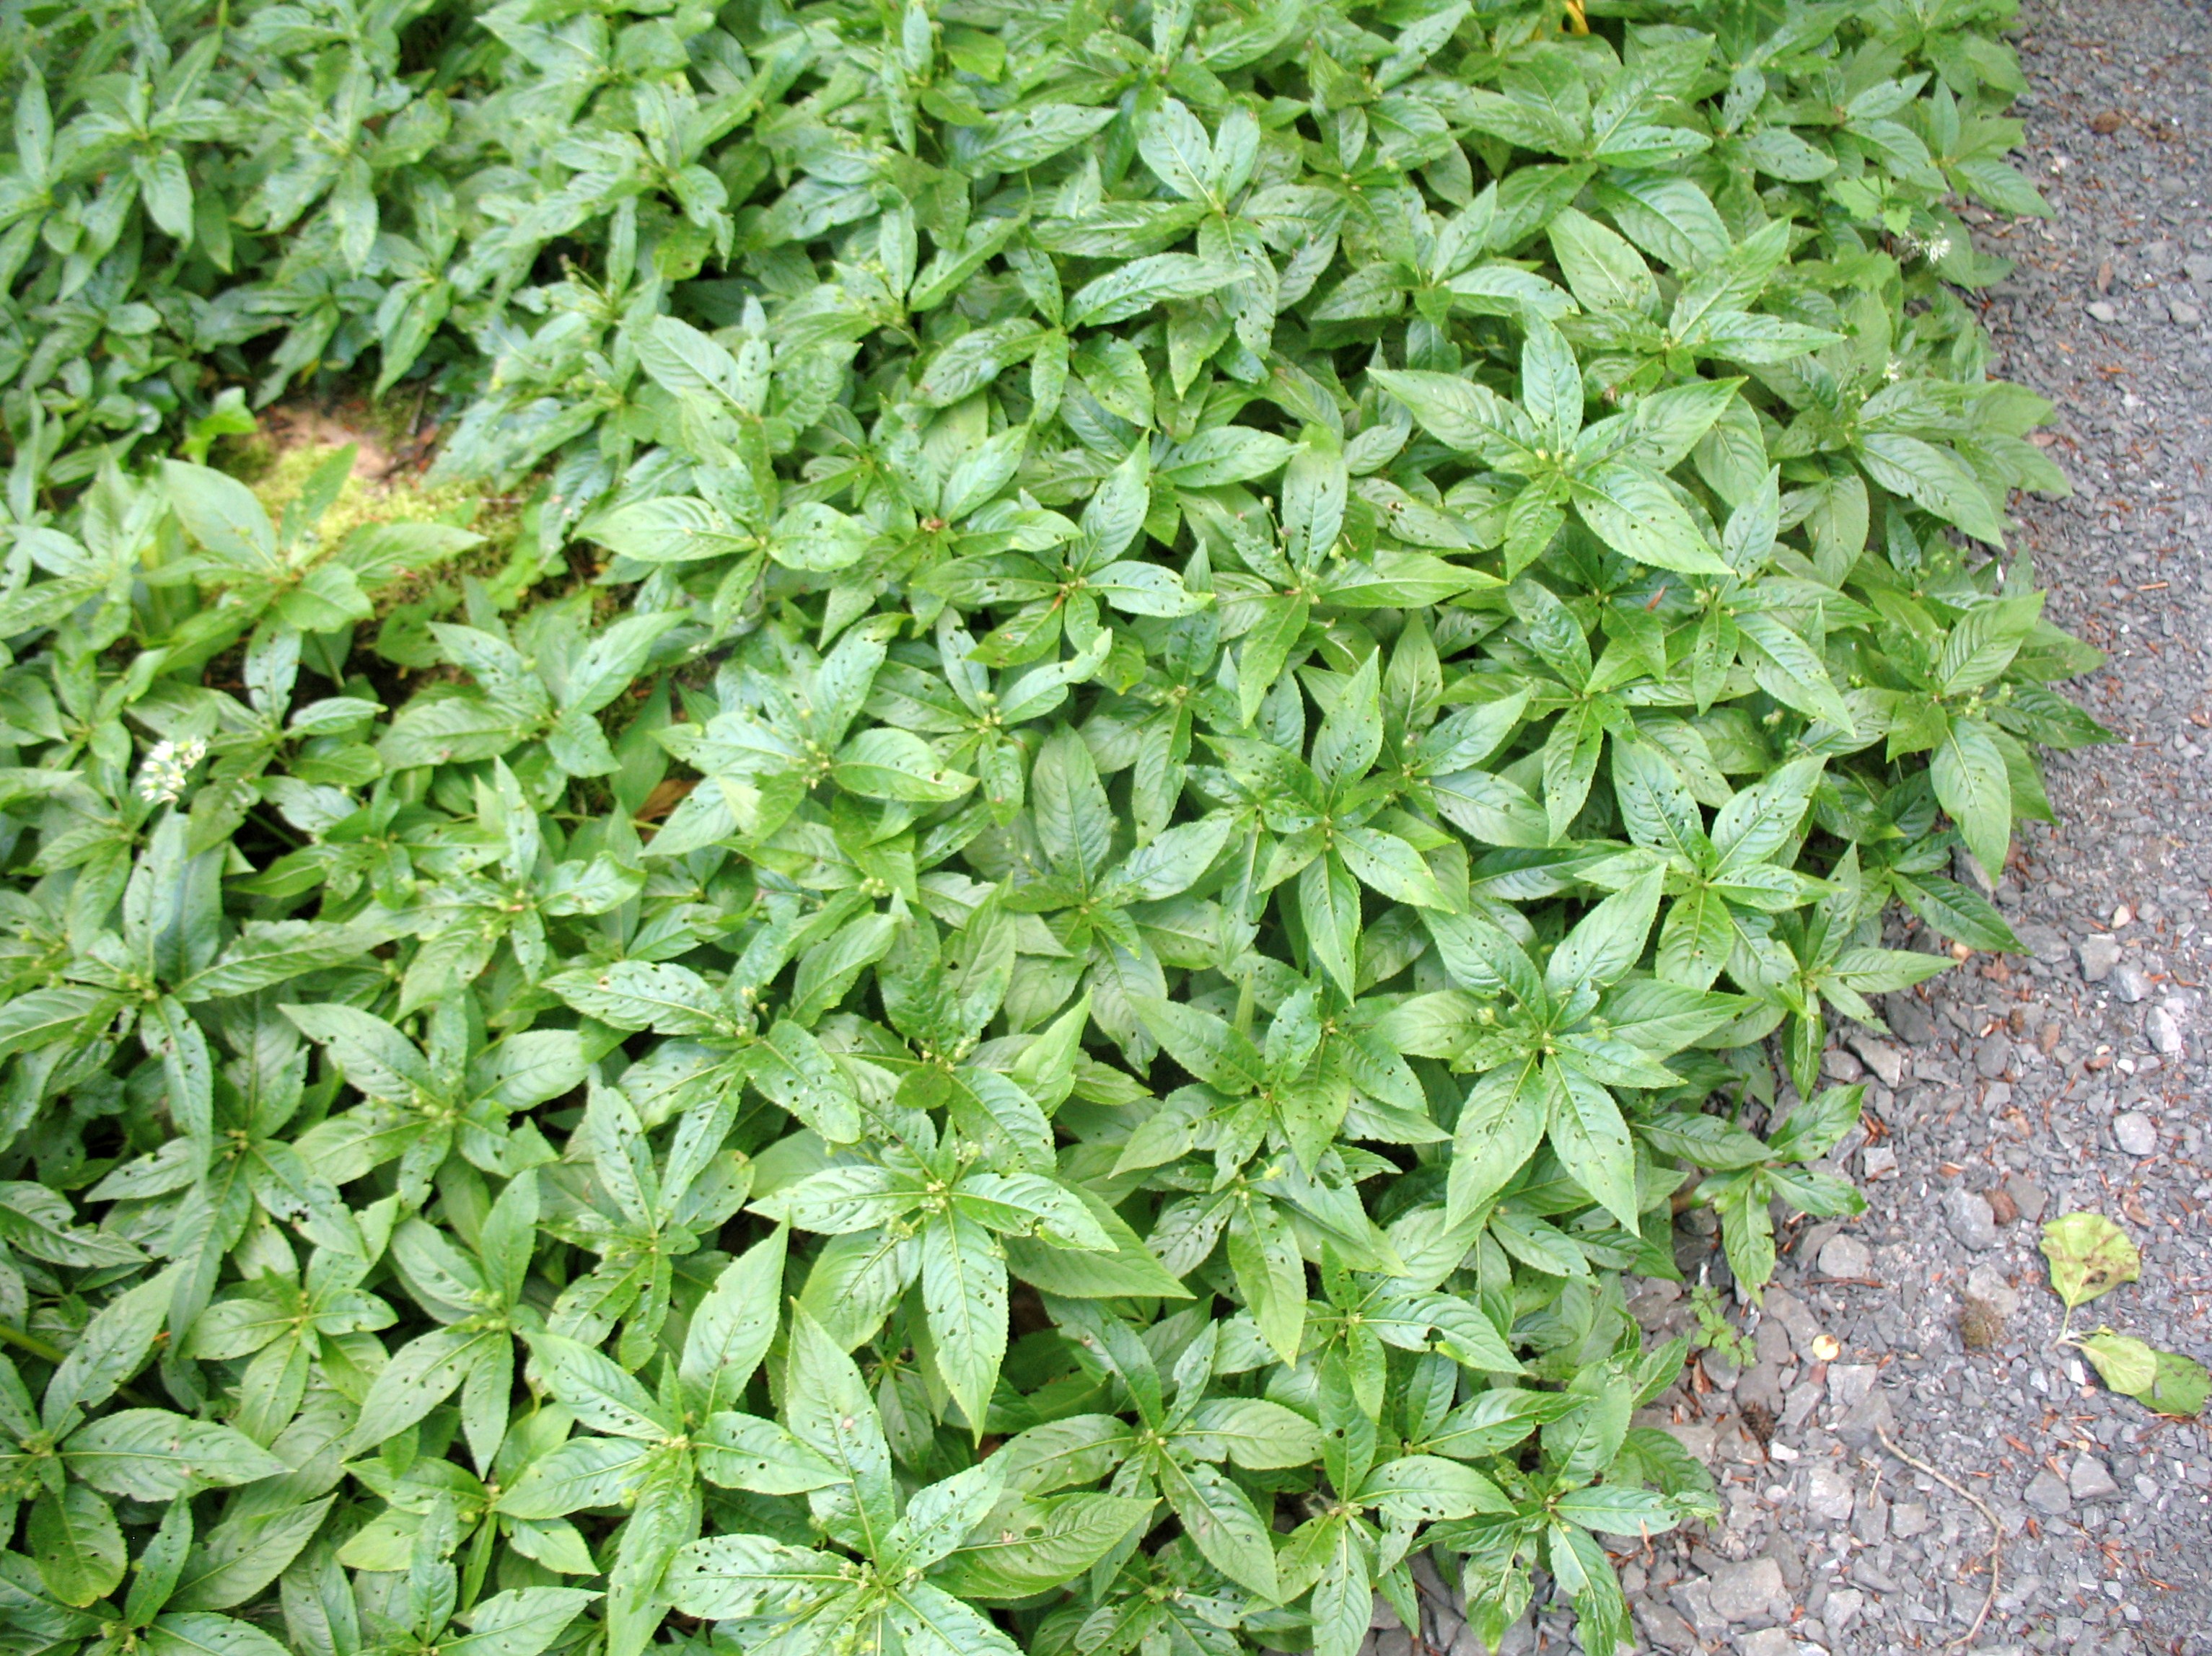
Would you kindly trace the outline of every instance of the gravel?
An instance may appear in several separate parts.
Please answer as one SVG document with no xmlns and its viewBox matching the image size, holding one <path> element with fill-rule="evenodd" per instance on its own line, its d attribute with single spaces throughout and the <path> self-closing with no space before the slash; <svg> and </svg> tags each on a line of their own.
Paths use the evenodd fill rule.
<svg viewBox="0 0 2212 1656">
<path fill-rule="evenodd" d="M 1716 1475 L 1723 1518 L 1694 1532 L 1615 1545 L 1644 1649 L 1752 1656 L 1901 1656 L 1941 1649 L 1973 1624 L 1989 1592 L 1990 1527 L 1975 1506 L 1889 1453 L 1882 1436 L 1987 1502 L 2002 1529 L 2000 1588 L 1972 1648 L 1986 1656 L 2212 1656 L 2212 1435 L 2112 1393 L 2059 1337 L 2063 1317 L 2035 1246 L 2043 1219 L 2083 1209 L 2108 1215 L 2142 1247 L 2142 1276 L 2075 1315 L 2077 1331 L 2105 1325 L 2209 1362 L 2212 1358 L 2212 1043 L 2201 986 L 2212 984 L 2212 333 L 2199 318 L 2212 294 L 2212 9 L 2202 0 L 2152 9 L 2107 0 L 2028 0 L 2021 51 L 2030 82 L 2021 163 L 2057 209 L 2048 222 L 1966 215 L 1983 251 L 2014 261 L 2014 274 L 1978 300 L 1999 373 L 2051 399 L 2061 413 L 2039 440 L 2075 484 L 2069 500 L 2018 504 L 2013 549 L 2032 557 L 2053 620 L 2109 652 L 2105 668 L 2068 688 L 2119 740 L 2045 762 L 2055 824 L 2029 824 L 1995 894 L 2027 952 L 1973 960 L 1882 1007 L 1889 1035 L 1846 1026 L 1823 1070 L 1868 1083 L 1867 1123 L 1832 1158 L 1869 1198 L 1860 1219 L 1784 1221 L 1775 1289 L 1739 1316 L 1756 1355 L 1741 1374 L 1711 1353 L 1638 1419 L 1669 1430 Z M 1565 1620 L 1547 1606 L 1512 1631 L 1510 1656 L 1573 1649 Z M 1654 1336 L 1696 1331 L 1682 1296 L 1641 1294 L 1631 1306 Z M 1681 1256 L 1727 1287 L 1725 1262 L 1691 1215 Z M 1481 1656 L 1471 1637 L 1430 1641 L 1438 1656 Z M 1900 926 L 1895 946 L 1940 949 L 1926 933 Z M 1824 1362 L 1810 1342 L 1825 1333 L 1841 1349 Z"/>
<path fill-rule="evenodd" d="M 2142 1157 L 2154 1155 L 2158 1144 L 2158 1132 L 2155 1125 L 2148 1117 L 2138 1112 L 2130 1110 L 2117 1116 L 2112 1122 L 2112 1137 L 2120 1149 L 2131 1156 Z"/>
<path fill-rule="evenodd" d="M 1994 893 L 2026 952 L 1974 960 L 1882 1007 L 1891 1035 L 1846 1028 L 1824 1070 L 1868 1083 L 1868 1124 L 1834 1158 L 1869 1199 L 1862 1218 L 1783 1225 L 1783 1264 L 1764 1307 L 1743 1307 L 1758 1360 L 1724 1391 L 1694 1371 L 1647 1415 L 1705 1457 L 1719 1483 L 1723 1519 L 1706 1531 L 1663 1541 L 1639 1567 L 1634 1610 L 1650 1646 L 1685 1622 L 1706 1651 L 1890 1656 L 1940 1648 L 1972 1626 L 1989 1592 L 1989 1524 L 1948 1486 L 1892 1455 L 1881 1435 L 1986 1501 L 2003 1531 L 2000 1588 L 1973 1648 L 2011 1656 L 2206 1656 L 2212 1652 L 2212 1436 L 2112 1393 L 2059 1336 L 2063 1317 L 2035 1246 L 2042 1220 L 2089 1209 L 2120 1222 L 2142 1249 L 2142 1277 L 2075 1315 L 2077 1329 L 2108 1324 L 2163 1348 L 2212 1361 L 2212 1037 L 2202 1012 L 2212 968 L 2212 339 L 2197 322 L 2212 293 L 2212 12 L 2201 2 L 2148 12 L 2110 0 L 2033 0 L 2027 10 L 2024 164 L 2057 210 L 2050 222 L 1971 217 L 1979 246 L 2016 264 L 1982 314 L 1996 343 L 1996 371 L 2048 397 L 2062 412 L 2043 440 L 2075 486 L 2070 500 L 2021 504 L 2014 543 L 2051 590 L 2051 617 L 2109 652 L 2105 669 L 2068 688 L 2119 740 L 2045 764 L 2056 823 L 2031 825 Z M 1785 1580 L 1788 1615 L 1730 1621 L 1773 1570 Z M 1747 1429 L 1748 1405 L 1775 1399 L 1771 1437 Z M 1841 1344 L 1824 1365 L 1801 1336 L 1808 1326 Z M 1689 1326 L 1685 1308 L 1644 1319 L 1656 1333 Z M 1936 938 L 1900 925 L 1896 946 L 1940 949 Z"/>
</svg>

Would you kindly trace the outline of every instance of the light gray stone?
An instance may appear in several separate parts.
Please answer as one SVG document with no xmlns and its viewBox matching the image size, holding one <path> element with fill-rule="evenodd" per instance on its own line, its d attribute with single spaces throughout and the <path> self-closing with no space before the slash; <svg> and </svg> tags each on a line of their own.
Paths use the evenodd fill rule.
<svg viewBox="0 0 2212 1656">
<path fill-rule="evenodd" d="M 1911 1539 L 1927 1532 L 1932 1523 L 1925 1503 L 1900 1501 L 1892 1505 L 1889 1516 L 1889 1526 L 1892 1536 L 1899 1540 Z"/>
<path fill-rule="evenodd" d="M 1846 1523 L 1851 1519 L 1854 1504 L 1854 1492 L 1850 1479 L 1841 1471 L 1827 1466 L 1818 1466 L 1807 1473 L 1806 1508 L 1812 1514 L 1831 1523 Z"/>
<path fill-rule="evenodd" d="M 2111 1125 L 2114 1143 L 2126 1154 L 2138 1157 L 2150 1156 L 2158 1148 L 2158 1132 L 2155 1125 L 2148 1117 L 2138 1112 L 2130 1111 L 2117 1116 Z"/>
<path fill-rule="evenodd" d="M 2100 1500 L 2120 1495 L 2120 1488 L 2102 1460 L 2085 1453 L 2076 1456 L 2069 1472 L 2069 1489 L 2073 1498 L 2081 1501 Z"/>
<path fill-rule="evenodd" d="M 1858 1406 L 1874 1392 L 1879 1374 L 1876 1365 L 1832 1363 L 1827 1367 L 1826 1383 L 1832 1404 L 1838 1411 L 1847 1411 Z"/>
<path fill-rule="evenodd" d="M 1684 1653 L 1698 1652 L 1701 1647 L 1694 1631 L 1680 1613 L 1666 1604 L 1647 1599 L 1634 1605 L 1635 1619 L 1649 1643 L 1662 1649 Z"/>
<path fill-rule="evenodd" d="M 1996 1080 L 2002 1076 L 2012 1059 L 2013 1044 L 2008 1035 L 2000 1029 L 1990 1032 L 1979 1041 L 1974 1049 L 1973 1060 L 1977 1074 L 1985 1080 Z"/>
<path fill-rule="evenodd" d="M 1894 1089 L 1902 1083 L 1905 1070 L 1905 1054 L 1899 1048 L 1869 1035 L 1856 1034 L 1850 1041 L 1850 1049 L 1886 1086 Z"/>
<path fill-rule="evenodd" d="M 1957 1186 L 1947 1193 L 1943 1204 L 1946 1219 L 1954 1237 L 1970 1250 L 1984 1251 L 1995 1247 L 1999 1240 L 1992 1210 L 1987 1200 L 1977 1192 Z"/>
<path fill-rule="evenodd" d="M 2133 961 L 2124 961 L 2113 969 L 2110 980 L 2113 992 L 2123 1003 L 2139 1004 L 2149 995 L 2152 986 L 2148 975 Z"/>
<path fill-rule="evenodd" d="M 2153 1007 L 2145 1018 L 2145 1034 L 2156 1052 L 2167 1056 L 2179 1055 L 2185 1050 L 2185 1041 L 2178 1022 L 2166 1006 Z"/>
<path fill-rule="evenodd" d="M 1986 1262 L 1975 1265 L 1969 1275 L 1966 1289 L 1969 1295 L 1990 1305 L 2002 1317 L 2010 1317 L 2019 1307 L 2020 1295 L 1994 1265 Z"/>
<path fill-rule="evenodd" d="M 2104 981 L 2120 961 L 2121 949 L 2118 940 L 2111 935 L 2098 933 L 2085 937 L 2075 947 L 2084 980 L 2093 984 Z"/>
<path fill-rule="evenodd" d="M 1862 1616 L 1865 1604 L 1865 1595 L 1856 1588 L 1839 1588 L 1830 1592 L 1821 1613 L 1823 1622 L 1832 1634 L 1842 1635 Z"/>
<path fill-rule="evenodd" d="M 2061 1516 L 2070 1510 L 2071 1497 L 2066 1483 L 2055 1473 L 2046 1468 L 2039 1471 L 2027 1485 L 2025 1494 L 2026 1503 L 2046 1516 Z"/>
<path fill-rule="evenodd" d="M 1872 1268 L 1872 1252 L 1864 1242 L 1849 1234 L 1839 1234 L 1830 1238 L 1820 1250 L 1817 1262 L 1819 1271 L 1830 1277 L 1864 1278 L 1869 1277 Z"/>
<path fill-rule="evenodd" d="M 1779 1627 L 1766 1629 L 1740 1635 L 1736 1641 L 1736 1647 L 1742 1656 L 1797 1656 L 1802 1647 L 1797 1641 L 1789 1630 Z"/>
<path fill-rule="evenodd" d="M 1761 1556 L 1741 1563 L 1723 1565 L 1711 1574 L 1707 1586 L 1713 1611 L 1729 1623 L 1738 1623 L 1773 1613 L 1778 1602 L 1786 1601 L 1786 1588 L 1779 1564 L 1771 1557 Z"/>
</svg>

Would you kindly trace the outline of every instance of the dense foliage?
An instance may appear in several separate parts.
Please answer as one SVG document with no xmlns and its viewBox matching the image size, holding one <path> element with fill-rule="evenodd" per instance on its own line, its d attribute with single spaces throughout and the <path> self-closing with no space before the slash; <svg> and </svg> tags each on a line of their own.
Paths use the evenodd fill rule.
<svg viewBox="0 0 2212 1656">
<path fill-rule="evenodd" d="M 1856 1122 L 1858 1089 L 1820 1087 L 1826 1032 L 1948 958 L 1881 946 L 1892 898 L 1965 949 L 2012 942 L 1953 858 L 1997 871 L 2015 818 L 2046 811 L 2030 749 L 2102 735 L 2048 687 L 2096 658 L 2051 626 L 2002 525 L 2011 488 L 2062 488 L 1956 288 L 1994 274 L 1945 202 L 2042 210 L 2004 161 L 2015 75 L 1998 3 L 1605 3 L 821 4 L 41 3 L 0 5 L 15 150 L 0 186 L 9 477 L 0 587 L 0 1642 L 13 1651 L 534 1656 L 550 1648 L 1062 1656 L 1355 1649 L 1379 1589 L 1413 1620 L 1412 1556 L 1431 1550 L 1492 1635 L 1544 1587 L 1572 1603 L 1593 1653 L 1628 1636 L 1607 1549 L 1715 1511 L 1703 1470 L 1634 1413 L 1673 1383 L 1684 1346 L 1644 1350 L 1623 1276 L 1675 1274 L 1669 1208 L 1708 1201 L 1748 1292 L 1772 1271 L 1777 1215 L 1855 1207 L 1827 1157 Z M 447 422 L 441 473 L 528 493 L 518 579 L 459 522 L 335 522 L 344 452 L 274 515 L 210 446 L 290 382 L 350 373 Z"/>
</svg>

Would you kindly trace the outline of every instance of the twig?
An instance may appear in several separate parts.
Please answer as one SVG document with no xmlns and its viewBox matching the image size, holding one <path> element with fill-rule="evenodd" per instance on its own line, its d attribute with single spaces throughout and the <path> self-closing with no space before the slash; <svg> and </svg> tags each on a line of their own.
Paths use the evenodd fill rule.
<svg viewBox="0 0 2212 1656">
<path fill-rule="evenodd" d="M 1995 1511 L 1983 1499 L 1941 1471 L 1901 1449 L 1879 1426 L 1875 1432 L 1885 1449 L 1903 1463 L 1939 1482 L 1973 1506 L 1990 1526 L 1993 1543 L 1990 1557 L 1990 1583 L 1981 1609 L 1966 1632 L 1946 1645 L 1946 1650 L 1971 1646 L 1982 1630 L 1999 1592 L 2002 1530 Z"/>
</svg>

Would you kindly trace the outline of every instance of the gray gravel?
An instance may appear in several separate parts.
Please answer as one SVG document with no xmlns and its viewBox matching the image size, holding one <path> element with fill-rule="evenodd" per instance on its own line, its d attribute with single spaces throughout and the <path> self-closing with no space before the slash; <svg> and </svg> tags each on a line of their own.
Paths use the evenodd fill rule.
<svg viewBox="0 0 2212 1656">
<path fill-rule="evenodd" d="M 1803 1226 L 1753 1329 L 1759 1361 L 1740 1375 L 1711 1362 L 1660 1412 L 1723 1479 L 1723 1523 L 1629 1567 L 1644 1641 L 1661 1649 L 1881 1656 L 1942 1647 L 1971 1626 L 1988 1592 L 1989 1526 L 1967 1501 L 1887 1453 L 1878 1433 L 1977 1493 L 2004 1529 L 2000 1590 L 1975 1648 L 2100 1656 L 2212 1652 L 2212 1436 L 2109 1393 L 2066 1348 L 2035 1247 L 2039 1218 L 2091 1208 L 2121 1222 L 2143 1248 L 2145 1280 L 2100 1300 L 2087 1313 L 2163 1346 L 2212 1361 L 2212 15 L 2204 7 L 2090 3 L 2029 9 L 2027 160 L 2059 215 L 2052 223 L 1978 223 L 1983 246 L 2017 262 L 1985 312 L 2005 374 L 2047 395 L 2062 410 L 2050 445 L 2078 491 L 2069 501 L 2024 504 L 2018 546 L 2033 555 L 2056 620 L 2108 651 L 2108 666 L 2074 688 L 2123 744 L 2053 759 L 2046 768 L 2057 825 L 2033 827 L 1996 897 L 2031 950 L 2027 958 L 1981 958 L 1889 1006 L 1893 1043 L 1847 1033 L 1829 1073 L 1867 1080 L 1875 1137 L 1845 1147 L 1871 1207 L 1856 1224 Z M 1779 1574 L 1790 1603 L 1760 1609 L 1741 1572 L 1760 1563 Z M 1655 1327 L 1682 1319 L 1664 1289 L 1644 1296 Z M 1808 1348 L 1824 1332 L 1842 1347 L 1825 1366 Z M 1776 1422 L 1764 1447 L 1745 1422 Z"/>
<path fill-rule="evenodd" d="M 1981 245 L 2017 264 L 1987 305 L 2002 373 L 2045 394 L 2062 411 L 2047 443 L 2078 491 L 2062 503 L 2024 502 L 2016 546 L 2033 555 L 2055 620 L 2108 651 L 2108 665 L 2074 690 L 2122 743 L 2048 762 L 2056 827 L 2032 826 L 1996 897 L 2031 953 L 1973 962 L 1887 1006 L 1893 1040 L 1845 1030 L 1827 1071 L 1869 1083 L 1870 1131 L 1845 1142 L 1838 1161 L 1869 1194 L 1869 1212 L 1851 1225 L 1800 1224 L 1763 1309 L 1744 1314 L 1757 1361 L 1741 1373 L 1711 1356 L 1645 1419 L 1670 1428 L 1720 1478 L 1723 1520 L 1621 1558 L 1645 1649 L 1765 1656 L 1894 1656 L 1943 1647 L 1973 1623 L 1989 1591 L 1990 1526 L 1972 1504 L 1887 1453 L 1881 1435 L 1978 1494 L 2003 1529 L 2000 1591 L 1973 1647 L 1995 1656 L 2189 1656 L 2212 1652 L 2212 1435 L 2109 1393 L 2067 1349 L 2036 1247 L 2039 1219 L 2087 1208 L 2121 1222 L 2142 1247 L 2144 1279 L 2098 1301 L 2085 1318 L 2212 1362 L 2212 12 L 2205 5 L 2034 1 L 2025 12 L 2027 163 L 2059 215 L 2051 223 L 1976 221 Z M 1571 1648 L 1564 1619 L 1540 1614 L 1507 1638 L 1510 1656 Z M 1635 1306 L 1655 1332 L 1691 1326 L 1672 1284 L 1649 1284 Z M 1431 1650 L 1476 1656 L 1480 1647 L 1443 1608 L 1420 1635 Z M 1377 1634 L 1379 1656 L 1415 1648 L 1403 1631 Z M 1693 1231 L 1684 1257 L 1726 1269 Z"/>
</svg>

